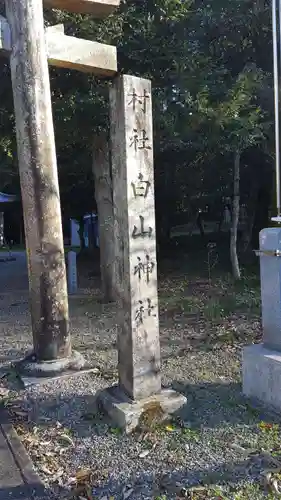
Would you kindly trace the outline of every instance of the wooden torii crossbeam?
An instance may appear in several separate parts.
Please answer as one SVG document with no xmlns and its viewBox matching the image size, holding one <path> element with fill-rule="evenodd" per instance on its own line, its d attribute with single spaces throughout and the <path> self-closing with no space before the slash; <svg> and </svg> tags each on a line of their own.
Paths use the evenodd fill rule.
<svg viewBox="0 0 281 500">
<path fill-rule="evenodd" d="M 119 6 L 120 0 L 56 0 L 43 0 L 44 7 L 49 8 L 54 8 L 70 12 L 77 13 L 83 13 L 90 14 L 97 18 L 101 18 L 109 15 Z"/>
<path fill-rule="evenodd" d="M 115 75 L 117 71 L 117 52 L 116 47 L 92 41 L 77 38 L 70 36 L 64 35 L 64 24 L 54 25 L 45 29 L 47 57 L 49 64 L 56 67 L 60 67 L 68 69 L 74 69 L 79 71 L 91 73 L 100 77 L 111 77 Z M 10 54 L 12 49 L 10 28 L 8 22 L 4 17 L 0 16 L 0 52 L 6 55 Z"/>
</svg>

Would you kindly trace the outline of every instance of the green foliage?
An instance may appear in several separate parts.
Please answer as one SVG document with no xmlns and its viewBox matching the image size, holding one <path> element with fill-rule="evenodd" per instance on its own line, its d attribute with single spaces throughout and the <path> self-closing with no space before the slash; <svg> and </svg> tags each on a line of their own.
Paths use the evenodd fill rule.
<svg viewBox="0 0 281 500">
<path fill-rule="evenodd" d="M 269 0 L 235 0 L 216 0 L 207 4 L 199 0 L 144 0 L 123 2 L 118 11 L 104 20 L 94 20 L 90 16 L 70 14 L 54 10 L 45 12 L 46 25 L 64 23 L 67 34 L 101 42 L 117 45 L 119 71 L 152 79 L 153 91 L 157 212 L 163 228 L 172 223 L 173 214 L 190 208 L 191 196 L 209 193 L 219 197 L 230 192 L 233 151 L 247 151 L 251 148 L 264 148 L 268 154 L 272 154 L 272 81 L 270 7 Z M 51 68 L 50 73 L 62 204 L 65 214 L 77 217 L 94 208 L 92 170 L 92 143 L 99 130 L 108 128 L 108 83 L 82 73 Z M 2 72 L 0 110 L 1 137 L 0 142 L 0 188 L 19 192 L 11 85 L 7 61 L 1 59 Z"/>
</svg>

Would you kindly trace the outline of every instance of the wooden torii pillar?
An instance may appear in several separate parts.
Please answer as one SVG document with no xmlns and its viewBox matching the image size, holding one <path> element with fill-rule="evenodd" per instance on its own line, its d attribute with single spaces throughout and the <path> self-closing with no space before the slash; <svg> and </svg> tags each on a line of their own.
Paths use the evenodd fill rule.
<svg viewBox="0 0 281 500">
<path fill-rule="evenodd" d="M 52 375 L 70 368 L 80 368 L 83 364 L 83 357 L 72 351 L 69 329 L 68 301 L 60 202 L 48 66 L 48 62 L 55 66 L 89 72 L 99 76 L 113 76 L 117 71 L 116 47 L 66 36 L 62 25 L 51 27 L 44 30 L 43 3 L 39 0 L 5 0 L 7 19 L 0 16 L 0 52 L 10 57 L 11 72 L 14 100 L 19 167 L 24 217 L 28 263 L 31 312 L 34 352 L 21 363 L 25 372 L 40 375 Z M 108 15 L 118 4 L 120 0 L 45 0 L 44 7 L 64 8 L 73 12 L 86 12 L 98 17 Z"/>
</svg>

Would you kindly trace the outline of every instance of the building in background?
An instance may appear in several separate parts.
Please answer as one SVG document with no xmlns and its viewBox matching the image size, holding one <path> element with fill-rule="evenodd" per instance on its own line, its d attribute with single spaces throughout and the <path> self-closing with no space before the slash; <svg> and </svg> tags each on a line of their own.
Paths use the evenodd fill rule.
<svg viewBox="0 0 281 500">
<path fill-rule="evenodd" d="M 98 221 L 97 214 L 93 213 L 91 214 L 87 214 L 83 217 L 84 225 L 84 229 L 83 234 L 85 247 L 88 248 L 92 246 L 99 247 Z M 80 225 L 78 221 L 74 219 L 70 219 L 70 242 L 71 246 L 76 247 L 80 247 L 81 243 L 79 231 L 80 229 Z"/>
</svg>

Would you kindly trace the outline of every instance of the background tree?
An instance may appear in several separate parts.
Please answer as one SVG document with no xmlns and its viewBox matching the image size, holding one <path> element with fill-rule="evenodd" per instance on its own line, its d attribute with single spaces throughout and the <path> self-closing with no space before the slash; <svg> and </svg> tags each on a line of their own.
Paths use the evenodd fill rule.
<svg viewBox="0 0 281 500">
<path fill-rule="evenodd" d="M 139 2 L 134 0 L 121 3 L 120 9 L 106 20 L 94 20 L 89 16 L 75 15 L 57 11 L 45 11 L 46 24 L 64 23 L 67 34 L 117 45 L 119 71 L 149 78 L 153 84 L 156 204 L 157 232 L 160 253 L 167 251 L 171 242 L 170 233 L 172 227 L 196 219 L 199 208 L 206 217 L 219 217 L 223 207 L 223 199 L 233 195 L 233 164 L 236 156 L 236 172 L 240 172 L 240 204 L 245 205 L 247 220 L 243 248 L 250 248 L 251 234 L 256 239 L 258 232 L 268 219 L 273 183 L 273 139 L 272 128 L 273 118 L 271 6 L 269 0 L 215 0 L 208 4 L 202 0 L 146 0 Z M 96 209 L 92 173 L 92 139 L 99 131 L 108 129 L 108 82 L 77 72 L 52 68 L 50 72 L 62 206 L 65 219 L 72 217 L 80 220 L 84 213 Z M 1 167 L 0 190 L 19 191 L 10 80 L 7 62 L 4 58 L 1 62 L 2 76 L 0 118 L 1 129 L 0 156 Z M 237 220 L 238 195 L 236 189 L 233 223 Z M 238 232 L 232 226 L 232 249 L 236 247 L 234 235 Z"/>
</svg>

